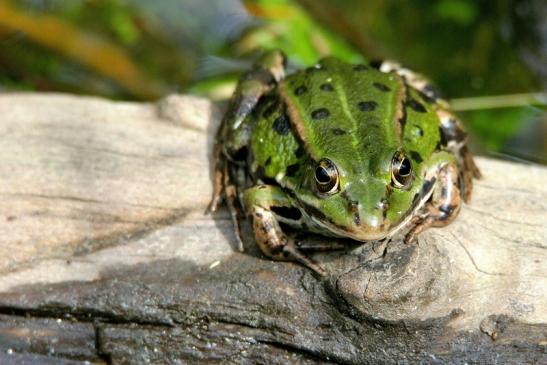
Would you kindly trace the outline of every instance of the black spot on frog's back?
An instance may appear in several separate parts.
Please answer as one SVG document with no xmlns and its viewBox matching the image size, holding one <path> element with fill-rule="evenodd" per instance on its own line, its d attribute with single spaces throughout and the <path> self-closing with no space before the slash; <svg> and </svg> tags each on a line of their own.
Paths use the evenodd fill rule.
<svg viewBox="0 0 547 365">
<path fill-rule="evenodd" d="M 410 98 L 406 101 L 406 105 L 415 111 L 419 113 L 425 113 L 426 111 L 425 107 L 421 103 L 416 100 L 412 98 Z"/>
<path fill-rule="evenodd" d="M 382 83 L 378 82 L 374 82 L 373 85 L 375 88 L 383 92 L 389 92 L 391 89 L 386 85 Z"/>
<path fill-rule="evenodd" d="M 375 110 L 378 106 L 378 105 L 379 104 L 374 101 L 363 101 L 358 103 L 358 109 L 362 111 L 371 111 Z"/>
<path fill-rule="evenodd" d="M 334 91 L 334 87 L 329 83 L 324 83 L 320 85 L 320 89 L 323 91 L 330 92 Z"/>
<path fill-rule="evenodd" d="M 295 89 L 294 94 L 297 96 L 299 96 L 307 92 L 307 87 L 303 85 L 301 85 Z"/>
<path fill-rule="evenodd" d="M 305 149 L 300 143 L 294 153 L 297 158 L 302 157 L 305 153 Z"/>
<path fill-rule="evenodd" d="M 330 115 L 330 113 L 328 109 L 323 107 L 324 108 L 319 108 L 312 111 L 311 114 L 312 119 L 317 120 L 325 119 L 329 117 Z"/>
<path fill-rule="evenodd" d="M 345 135 L 347 132 L 344 130 L 340 128 L 335 128 L 331 129 L 331 132 L 335 135 L 339 136 L 341 135 Z"/>
<path fill-rule="evenodd" d="M 272 127 L 276 133 L 282 136 L 285 136 L 289 134 L 290 128 L 290 123 L 288 118 L 286 114 L 282 113 L 279 117 L 275 119 L 274 124 L 273 122 Z"/>
<path fill-rule="evenodd" d="M 421 163 L 423 160 L 422 156 L 417 152 L 415 151 L 410 151 L 410 155 L 412 159 L 416 161 L 417 163 Z"/>
</svg>

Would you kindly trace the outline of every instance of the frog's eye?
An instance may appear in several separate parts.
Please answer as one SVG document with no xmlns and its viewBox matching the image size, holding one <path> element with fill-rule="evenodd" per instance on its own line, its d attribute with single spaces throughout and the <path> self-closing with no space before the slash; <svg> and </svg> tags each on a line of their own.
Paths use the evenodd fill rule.
<svg viewBox="0 0 547 365">
<path fill-rule="evenodd" d="M 339 183 L 339 176 L 338 171 L 336 167 L 333 162 L 327 159 L 323 159 L 319 161 L 319 162 L 315 170 L 315 178 L 316 186 L 319 192 L 325 194 L 331 194 L 335 193 L 338 189 Z"/>
<path fill-rule="evenodd" d="M 402 152 L 398 151 L 395 154 L 392 160 L 391 174 L 392 182 L 393 186 L 397 188 L 404 189 L 409 187 L 412 180 L 412 166 L 411 162 Z"/>
</svg>

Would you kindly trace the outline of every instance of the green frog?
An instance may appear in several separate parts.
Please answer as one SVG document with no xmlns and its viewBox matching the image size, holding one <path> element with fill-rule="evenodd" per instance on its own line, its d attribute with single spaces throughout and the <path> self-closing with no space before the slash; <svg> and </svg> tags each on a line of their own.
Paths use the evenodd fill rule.
<svg viewBox="0 0 547 365">
<path fill-rule="evenodd" d="M 397 235 L 403 236 L 406 243 L 415 242 L 418 234 L 428 228 L 446 226 L 458 215 L 462 200 L 469 202 L 471 195 L 473 178 L 479 178 L 480 174 L 466 145 L 466 133 L 446 102 L 423 76 L 392 62 L 364 64 L 349 64 L 333 57 L 324 58 L 314 66 L 286 75 L 286 56 L 280 51 L 268 51 L 256 62 L 253 68 L 241 77 L 219 129 L 213 155 L 215 162 L 214 189 L 209 209 L 215 211 L 224 197 L 231 213 L 239 243 L 242 250 L 240 227 L 243 212 L 251 218 L 256 243 L 264 254 L 272 259 L 298 261 L 323 276 L 326 270 L 304 254 L 295 240 L 283 231 L 286 226 L 327 236 L 347 238 L 362 242 L 388 240 Z"/>
</svg>

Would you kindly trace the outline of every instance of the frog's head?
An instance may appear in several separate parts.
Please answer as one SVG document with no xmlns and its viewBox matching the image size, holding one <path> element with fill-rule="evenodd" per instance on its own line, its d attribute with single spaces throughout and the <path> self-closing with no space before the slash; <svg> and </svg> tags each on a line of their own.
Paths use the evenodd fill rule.
<svg viewBox="0 0 547 365">
<path fill-rule="evenodd" d="M 385 154 L 386 158 L 375 165 L 357 169 L 350 163 L 345 164 L 332 158 L 325 157 L 317 161 L 310 162 L 303 177 L 299 188 L 296 192 L 296 196 L 305 211 L 318 226 L 334 235 L 349 237 L 361 241 L 376 240 L 384 238 L 394 229 L 399 226 L 412 208 L 418 189 L 413 187 L 419 185 L 417 174 L 414 172 L 411 160 L 400 149 Z"/>
</svg>

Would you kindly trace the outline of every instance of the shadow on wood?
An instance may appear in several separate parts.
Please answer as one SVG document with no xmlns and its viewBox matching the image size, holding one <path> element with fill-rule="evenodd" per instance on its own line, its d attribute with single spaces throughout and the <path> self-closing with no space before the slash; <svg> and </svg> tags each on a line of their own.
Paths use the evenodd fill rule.
<svg viewBox="0 0 547 365">
<path fill-rule="evenodd" d="M 212 217 L 203 214 L 211 192 L 209 150 L 220 113 L 210 102 L 198 98 L 172 95 L 156 104 L 117 103 L 95 98 L 45 94 L 7 94 L 0 96 L 0 146 L 2 150 L 0 168 L 0 256 L 0 363 L 57 363 L 184 363 L 191 362 L 334 363 L 457 362 L 542 363 L 547 362 L 547 223 L 547 169 L 480 158 L 478 162 L 485 178 L 477 183 L 472 204 L 464 207 L 457 221 L 445 228 L 429 230 L 420 236 L 418 246 L 407 246 L 397 241 L 390 243 L 385 258 L 374 244 L 350 245 L 346 251 L 313 255 L 330 271 L 328 277 L 321 281 L 300 265 L 269 261 L 261 256 L 250 238 L 244 254 L 234 251 L 235 239 L 227 212 L 223 210 Z"/>
</svg>

